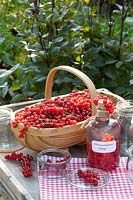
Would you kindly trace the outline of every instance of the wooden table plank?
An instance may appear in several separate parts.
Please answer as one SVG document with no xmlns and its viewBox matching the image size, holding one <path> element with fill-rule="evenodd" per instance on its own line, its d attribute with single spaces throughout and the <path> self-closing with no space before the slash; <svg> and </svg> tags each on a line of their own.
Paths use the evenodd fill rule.
<svg viewBox="0 0 133 200">
<path fill-rule="evenodd" d="M 11 161 L 5 160 L 4 155 L 6 154 L 0 154 L 0 181 L 9 189 L 16 199 L 14 200 L 39 200 L 39 190 L 37 177 L 36 170 L 36 152 L 30 150 L 25 149 L 21 151 L 25 153 L 30 153 L 31 156 L 32 154 L 35 160 L 32 165 L 33 171 L 33 176 L 31 177 L 24 177 L 21 173 L 21 168 L 19 164 L 19 163 Z"/>
<path fill-rule="evenodd" d="M 38 184 L 36 159 L 37 155 L 37 153 L 39 152 L 24 148 L 21 152 L 32 155 L 34 159 L 31 166 L 33 170 L 33 176 L 31 177 L 24 177 L 21 173 L 21 167 L 19 163 L 7 160 L 4 158 L 5 154 L 6 153 L 0 153 L 0 182 L 6 187 L 9 192 L 11 191 L 11 194 L 13 198 L 13 200 L 38 200 L 40 199 L 39 190 L 39 186 Z M 72 153 L 72 156 L 78 157 L 84 157 L 86 156 L 86 152 L 85 145 L 77 146 L 75 146 L 70 148 L 70 152 Z M 27 105 L 29 105 L 37 102 L 39 101 L 29 101 L 31 102 L 26 102 L 11 104 L 3 106 L 4 107 L 8 107 L 13 109 L 13 111 L 24 107 Z"/>
</svg>

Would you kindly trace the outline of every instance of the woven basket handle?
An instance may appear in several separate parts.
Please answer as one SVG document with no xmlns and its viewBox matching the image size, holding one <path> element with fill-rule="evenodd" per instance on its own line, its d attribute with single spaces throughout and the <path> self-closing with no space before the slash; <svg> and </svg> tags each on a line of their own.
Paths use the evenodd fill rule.
<svg viewBox="0 0 133 200">
<path fill-rule="evenodd" d="M 83 81 L 89 90 L 90 91 L 90 95 L 92 108 L 92 115 L 95 115 L 96 113 L 96 107 L 93 101 L 97 94 L 96 91 L 96 89 L 93 83 L 86 74 L 85 74 L 79 70 L 75 68 L 68 66 L 59 66 L 54 68 L 49 72 L 49 73 L 47 77 L 45 88 L 45 98 L 47 99 L 51 99 L 52 95 L 52 91 L 53 81 L 55 75 L 58 70 L 63 70 L 71 73 L 75 75 Z"/>
</svg>

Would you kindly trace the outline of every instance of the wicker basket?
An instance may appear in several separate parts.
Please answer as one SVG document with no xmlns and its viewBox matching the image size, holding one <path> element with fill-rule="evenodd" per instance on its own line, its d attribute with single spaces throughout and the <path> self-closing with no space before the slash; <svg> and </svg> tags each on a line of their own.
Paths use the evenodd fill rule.
<svg viewBox="0 0 133 200">
<path fill-rule="evenodd" d="M 11 123 L 11 129 L 14 134 L 21 144 L 27 148 L 34 150 L 40 151 L 46 149 L 50 147 L 67 148 L 74 145 L 79 144 L 85 141 L 86 141 L 86 129 L 85 127 L 81 128 L 85 120 L 74 125 L 65 126 L 60 128 L 40 128 L 40 129 L 33 127 L 29 127 L 25 136 L 25 138 L 19 138 L 19 130 L 24 125 L 20 124 L 19 123 L 17 128 L 13 128 L 12 123 Z M 82 72 L 76 69 L 69 66 L 60 66 L 53 68 L 49 73 L 47 79 L 45 87 L 45 98 L 47 99 L 51 99 L 52 95 L 52 91 L 53 81 L 55 75 L 58 70 L 62 70 L 67 71 L 73 74 L 82 80 L 89 90 L 90 92 L 91 97 L 92 115 L 96 115 L 96 107 L 93 102 L 93 100 L 96 96 L 98 94 L 108 96 L 115 104 L 119 101 L 124 99 L 123 98 L 106 90 L 102 89 L 98 90 L 97 91 L 92 81 Z M 15 111 L 14 114 L 21 112 L 22 109 Z M 12 119 L 11 118 L 11 122 L 14 120 Z"/>
</svg>

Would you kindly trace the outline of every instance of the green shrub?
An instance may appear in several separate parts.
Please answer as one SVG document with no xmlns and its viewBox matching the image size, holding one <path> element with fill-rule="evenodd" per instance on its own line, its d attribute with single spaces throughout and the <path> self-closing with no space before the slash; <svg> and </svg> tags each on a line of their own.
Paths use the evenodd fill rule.
<svg viewBox="0 0 133 200">
<path fill-rule="evenodd" d="M 22 8 L 19 7 L 19 12 L 15 8 L 14 12 L 14 16 L 17 12 L 20 20 L 15 19 L 13 27 L 16 27 L 17 33 L 15 36 L 11 31 L 5 37 L 5 42 L 1 42 L 0 59 L 5 67 L 14 67 L 15 71 L 0 81 L 0 85 L 7 81 L 6 90 L 3 88 L 3 98 L 7 98 L 8 95 L 11 102 L 21 101 L 29 98 L 36 99 L 44 97 L 44 87 L 48 72 L 55 66 L 64 65 L 70 65 L 86 73 L 92 80 L 97 88 L 106 88 L 128 99 L 133 97 L 133 86 L 132 82 L 133 78 L 133 34 L 133 21 L 132 14 L 133 8 L 129 0 L 122 3 L 124 4 L 119 4 L 114 0 L 107 1 L 108 3 L 101 6 L 95 1 L 70 0 L 62 1 L 57 1 L 53 0 L 49 1 L 44 0 L 40 1 L 25 1 L 25 3 L 22 7 L 22 1 L 18 1 Z M 53 96 L 68 93 L 74 88 L 82 89 L 86 86 L 76 77 L 66 72 L 59 72 L 55 78 L 53 90 Z M 9 54 L 4 60 L 2 54 L 2 47 L 4 51 Z M 13 44 L 12 49 L 6 49 L 6 47 L 10 47 L 11 43 Z M 9 23 L 7 29 L 7 31 L 11 25 Z M 4 30 L 1 26 L 1 29 L 4 34 Z M 9 7 L 13 11 L 14 8 Z"/>
</svg>

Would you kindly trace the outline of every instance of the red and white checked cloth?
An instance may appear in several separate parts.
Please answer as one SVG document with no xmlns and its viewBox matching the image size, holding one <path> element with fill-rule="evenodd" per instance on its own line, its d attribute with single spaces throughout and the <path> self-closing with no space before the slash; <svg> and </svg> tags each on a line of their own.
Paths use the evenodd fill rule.
<svg viewBox="0 0 133 200">
<path fill-rule="evenodd" d="M 99 190 L 93 191 L 82 190 L 74 187 L 68 184 L 66 179 L 65 178 L 57 179 L 48 179 L 42 177 L 40 170 L 39 172 L 39 167 L 37 163 L 37 170 L 38 178 L 40 193 L 40 200 L 89 200 L 87 199 L 94 200 L 133 200 L 133 183 L 130 183 L 126 171 L 126 164 L 127 158 L 125 157 L 121 157 L 120 161 L 120 165 L 114 173 L 113 171 L 110 175 L 110 180 L 108 184 L 106 186 Z M 86 167 L 86 159 L 84 158 L 72 158 L 70 166 L 71 169 L 76 169 L 82 167 Z"/>
</svg>

